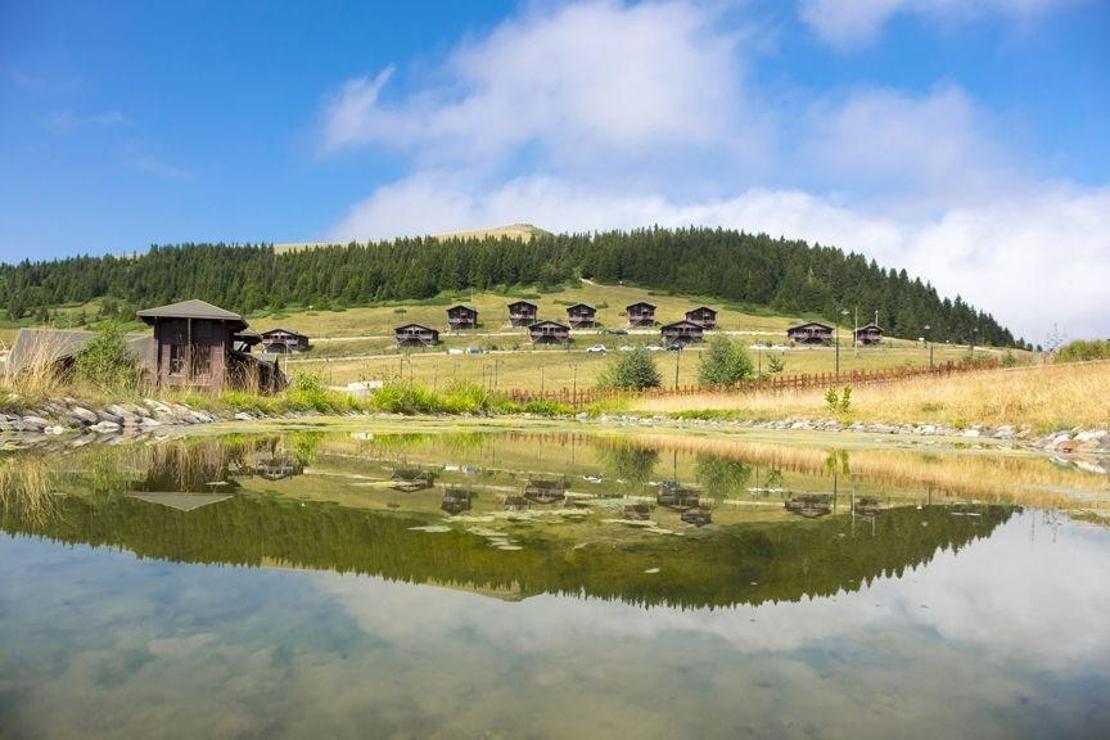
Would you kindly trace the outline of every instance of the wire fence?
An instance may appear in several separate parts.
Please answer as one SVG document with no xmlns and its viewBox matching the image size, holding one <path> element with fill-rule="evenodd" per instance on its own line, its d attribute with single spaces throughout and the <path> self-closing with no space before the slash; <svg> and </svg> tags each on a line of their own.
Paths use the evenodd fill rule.
<svg viewBox="0 0 1110 740">
<path fill-rule="evenodd" d="M 930 376 L 944 376 L 1001 367 L 1002 362 L 996 358 L 981 360 L 954 362 L 950 361 L 930 366 L 904 366 L 870 370 L 855 370 L 838 373 L 831 372 L 768 376 L 727 385 L 708 386 L 690 385 L 667 388 L 657 388 L 634 391 L 622 389 L 590 388 L 564 388 L 548 391 L 528 389 L 512 389 L 505 392 L 515 402 L 552 401 L 570 405 L 577 408 L 598 402 L 615 399 L 647 399 L 688 396 L 712 393 L 742 394 L 758 392 L 784 393 L 816 388 L 827 388 L 843 385 L 869 385 L 893 382 L 913 377 Z"/>
</svg>

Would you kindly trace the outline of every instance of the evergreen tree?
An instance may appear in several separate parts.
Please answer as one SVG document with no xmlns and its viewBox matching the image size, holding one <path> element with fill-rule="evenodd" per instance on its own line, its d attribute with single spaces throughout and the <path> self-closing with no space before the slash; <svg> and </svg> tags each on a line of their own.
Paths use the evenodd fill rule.
<svg viewBox="0 0 1110 740">
<path fill-rule="evenodd" d="M 600 387 L 636 390 L 659 387 L 661 383 L 661 375 L 650 352 L 644 346 L 638 346 L 631 351 L 617 354 L 612 359 L 599 380 Z"/>
<path fill-rule="evenodd" d="M 698 371 L 699 382 L 703 385 L 727 385 L 751 377 L 753 373 L 753 363 L 746 349 L 739 340 L 735 340 L 723 334 L 718 334 L 710 340 L 706 349 L 700 356 Z"/>
</svg>

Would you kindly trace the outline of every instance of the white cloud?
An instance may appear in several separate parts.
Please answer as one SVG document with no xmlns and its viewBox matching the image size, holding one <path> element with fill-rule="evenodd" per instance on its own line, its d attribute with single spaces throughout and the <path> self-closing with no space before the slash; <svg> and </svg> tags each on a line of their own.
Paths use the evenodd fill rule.
<svg viewBox="0 0 1110 740">
<path fill-rule="evenodd" d="M 865 45 L 873 41 L 886 23 L 897 14 L 912 14 L 934 21 L 965 21 L 985 16 L 1001 16 L 1020 23 L 1026 22 L 1040 15 L 1058 10 L 1084 0 L 799 0 L 799 13 L 802 19 L 824 41 L 837 48 L 848 49 Z"/>
<path fill-rule="evenodd" d="M 742 74 L 735 49 L 739 35 L 713 26 L 716 15 L 697 5 L 681 2 L 627 5 L 610 1 L 563 6 L 550 12 L 535 12 L 504 22 L 487 35 L 460 47 L 443 66 L 443 82 L 390 106 L 381 100 L 382 89 L 393 74 L 389 67 L 375 77 L 348 80 L 324 107 L 321 149 L 325 154 L 366 143 L 417 149 L 424 162 L 464 161 L 470 163 L 496 160 L 537 144 L 552 163 L 569 159 L 580 163 L 598 155 L 619 154 L 647 158 L 658 156 L 658 147 L 716 147 L 746 119 L 737 114 L 743 103 Z"/>
</svg>

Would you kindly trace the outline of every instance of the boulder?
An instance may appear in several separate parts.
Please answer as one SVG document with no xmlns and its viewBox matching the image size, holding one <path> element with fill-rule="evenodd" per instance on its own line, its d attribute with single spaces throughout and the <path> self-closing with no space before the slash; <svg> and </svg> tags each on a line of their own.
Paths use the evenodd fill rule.
<svg viewBox="0 0 1110 740">
<path fill-rule="evenodd" d="M 74 406 L 69 410 L 69 414 L 76 420 L 84 424 L 89 425 L 95 424 L 99 420 L 97 414 L 90 410 L 80 406 Z"/>
<path fill-rule="evenodd" d="M 41 431 L 51 424 L 47 419 L 40 416 L 29 415 L 23 417 L 22 421 L 25 427 L 29 431 Z"/>
<path fill-rule="evenodd" d="M 121 425 L 115 422 L 109 421 L 101 421 L 89 428 L 91 431 L 102 434 L 113 433 L 117 432 L 121 430 Z"/>
</svg>

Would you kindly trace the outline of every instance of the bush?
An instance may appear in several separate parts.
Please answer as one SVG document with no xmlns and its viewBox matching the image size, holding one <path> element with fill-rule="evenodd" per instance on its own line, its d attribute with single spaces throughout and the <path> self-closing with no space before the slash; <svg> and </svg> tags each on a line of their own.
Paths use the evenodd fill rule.
<svg viewBox="0 0 1110 740">
<path fill-rule="evenodd" d="M 661 375 L 650 352 L 644 346 L 637 346 L 630 352 L 617 354 L 612 359 L 599 380 L 599 387 L 635 390 L 659 387 L 661 383 Z"/>
<path fill-rule="evenodd" d="M 710 341 L 706 350 L 700 357 L 698 372 L 699 382 L 703 385 L 727 385 L 751 377 L 753 373 L 753 365 L 750 357 L 741 342 L 722 335 L 717 335 Z"/>
<path fill-rule="evenodd" d="M 1110 359 L 1110 340 L 1073 340 L 1058 350 L 1056 357 L 1057 362 L 1072 362 Z"/>
<path fill-rule="evenodd" d="M 135 358 L 128 349 L 125 334 L 120 324 L 114 321 L 106 321 L 101 324 L 96 334 L 75 356 L 75 378 L 96 388 L 105 391 L 134 391 L 139 387 L 142 377 L 142 370 Z"/>
</svg>

